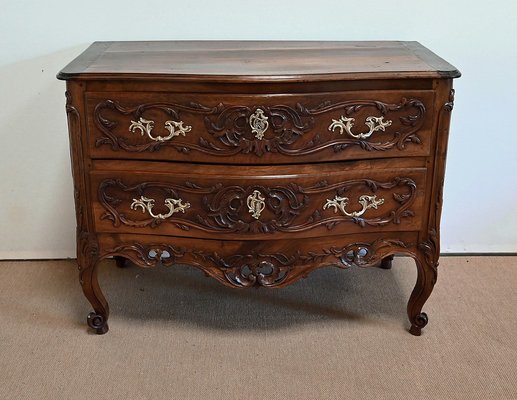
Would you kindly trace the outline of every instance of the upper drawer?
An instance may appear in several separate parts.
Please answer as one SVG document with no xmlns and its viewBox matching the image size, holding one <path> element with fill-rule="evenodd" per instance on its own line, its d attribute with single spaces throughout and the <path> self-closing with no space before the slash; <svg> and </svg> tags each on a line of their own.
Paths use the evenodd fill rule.
<svg viewBox="0 0 517 400">
<path fill-rule="evenodd" d="M 409 156 L 425 156 L 429 154 L 431 140 L 434 91 L 358 91 L 288 95 L 249 95 L 181 94 L 112 92 L 86 93 L 91 158 L 108 158 L 172 160 L 218 163 L 261 164 L 290 163 Z"/>
</svg>

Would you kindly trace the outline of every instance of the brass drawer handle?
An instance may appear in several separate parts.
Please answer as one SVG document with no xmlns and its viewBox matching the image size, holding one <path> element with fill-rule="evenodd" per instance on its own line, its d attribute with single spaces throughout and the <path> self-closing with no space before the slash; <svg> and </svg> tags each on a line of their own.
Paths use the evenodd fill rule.
<svg viewBox="0 0 517 400">
<path fill-rule="evenodd" d="M 169 212 L 166 214 L 159 214 L 155 215 L 152 211 L 154 206 L 155 200 L 141 196 L 141 199 L 133 199 L 133 203 L 131 205 L 131 209 L 135 210 L 138 208 L 142 208 L 142 212 L 148 211 L 148 212 L 153 218 L 160 219 L 164 219 L 168 218 L 172 215 L 177 212 L 182 212 L 184 213 L 186 209 L 190 208 L 190 203 L 187 202 L 183 204 L 181 199 L 175 199 L 169 198 L 165 199 L 165 205 L 169 208 Z"/>
<path fill-rule="evenodd" d="M 259 219 L 261 213 L 265 208 L 265 204 L 264 200 L 266 200 L 259 190 L 255 190 L 252 194 L 247 197 L 247 204 L 249 211 L 255 219 Z"/>
<path fill-rule="evenodd" d="M 264 111 L 259 108 L 249 117 L 249 124 L 251 128 L 253 133 L 257 139 L 262 140 L 264 136 L 264 134 L 267 130 L 269 126 L 268 119 L 269 118 L 264 115 Z"/>
<path fill-rule="evenodd" d="M 341 197 L 337 196 L 333 199 L 327 199 L 326 203 L 323 207 L 324 210 L 333 207 L 335 213 L 339 210 L 347 216 L 352 217 L 358 217 L 364 214 L 366 210 L 372 208 L 377 209 L 380 204 L 381 206 L 384 202 L 384 198 L 377 199 L 376 196 L 361 195 L 359 198 L 359 202 L 363 208 L 359 211 L 355 211 L 348 213 L 345 209 L 349 202 L 349 197 Z"/>
<path fill-rule="evenodd" d="M 329 125 L 328 130 L 333 132 L 336 128 L 340 130 L 340 135 L 345 131 L 351 136 L 358 139 L 365 139 L 369 137 L 376 131 L 385 131 L 385 127 L 391 126 L 392 122 L 391 120 L 383 121 L 384 117 L 383 116 L 379 117 L 370 116 L 365 119 L 365 124 L 369 129 L 369 131 L 365 133 L 360 133 L 356 134 L 352 133 L 351 129 L 353 128 L 355 119 L 341 116 L 339 120 L 333 119 L 331 124 Z"/>
<path fill-rule="evenodd" d="M 183 121 L 174 121 L 170 120 L 165 122 L 165 129 L 169 131 L 169 135 L 164 137 L 160 136 L 153 137 L 151 133 L 154 126 L 154 121 L 145 119 L 140 116 L 139 121 L 135 121 L 131 120 L 131 124 L 128 130 L 134 133 L 138 130 L 140 130 L 141 135 L 147 134 L 150 139 L 154 141 L 164 142 L 169 140 L 176 136 L 184 136 L 191 131 L 192 127 L 187 125 L 188 126 L 183 126 Z"/>
</svg>

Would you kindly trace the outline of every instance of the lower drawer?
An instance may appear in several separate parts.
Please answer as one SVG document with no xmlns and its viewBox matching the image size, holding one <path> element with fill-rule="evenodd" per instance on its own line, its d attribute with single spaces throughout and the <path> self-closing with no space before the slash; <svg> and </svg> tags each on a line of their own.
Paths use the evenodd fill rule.
<svg viewBox="0 0 517 400">
<path fill-rule="evenodd" d="M 426 181 L 426 169 L 422 167 L 395 168 L 385 163 L 341 163 L 272 167 L 195 165 L 191 164 L 138 162 L 99 162 L 90 174 L 94 216 L 97 232 L 152 234 L 207 238 L 220 238 L 242 240 L 265 240 L 278 238 L 309 237 L 363 232 L 398 231 L 419 231 L 422 222 Z"/>
</svg>

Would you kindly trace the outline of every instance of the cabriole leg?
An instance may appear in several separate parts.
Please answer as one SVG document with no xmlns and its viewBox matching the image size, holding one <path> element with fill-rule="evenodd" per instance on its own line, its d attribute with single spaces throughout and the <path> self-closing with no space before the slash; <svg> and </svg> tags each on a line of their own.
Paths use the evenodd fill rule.
<svg viewBox="0 0 517 400">
<path fill-rule="evenodd" d="M 88 326 L 94 330 L 98 334 L 103 334 L 108 332 L 108 323 L 109 309 L 108 304 L 100 288 L 97 277 L 97 270 L 99 262 L 97 242 L 90 239 L 83 240 L 82 246 L 78 246 L 78 257 L 79 277 L 83 292 L 86 297 L 93 307 L 94 311 L 89 314 L 87 318 Z"/>
<path fill-rule="evenodd" d="M 408 315 L 411 325 L 409 331 L 412 335 L 419 336 L 421 335 L 421 330 L 428 324 L 428 317 L 426 313 L 422 311 L 423 306 L 429 297 L 435 285 L 437 277 L 437 265 L 436 258 L 423 253 L 419 251 L 416 256 L 414 256 L 418 272 L 416 284 L 412 292 L 408 303 L 407 310 Z"/>
</svg>

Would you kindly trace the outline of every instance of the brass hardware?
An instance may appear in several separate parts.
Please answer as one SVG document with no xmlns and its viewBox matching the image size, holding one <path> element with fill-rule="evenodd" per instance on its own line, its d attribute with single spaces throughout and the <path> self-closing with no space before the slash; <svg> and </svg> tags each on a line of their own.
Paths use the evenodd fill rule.
<svg viewBox="0 0 517 400">
<path fill-rule="evenodd" d="M 384 198 L 377 199 L 376 196 L 361 195 L 359 198 L 359 202 L 363 208 L 359 211 L 355 211 L 348 213 L 345 209 L 349 202 L 349 197 L 342 197 L 336 196 L 333 200 L 327 199 L 326 203 L 323 207 L 324 210 L 334 206 L 335 213 L 339 210 L 347 216 L 352 217 L 358 217 L 364 214 L 366 210 L 372 208 L 377 209 L 380 204 L 381 206 L 384 202 Z"/>
<path fill-rule="evenodd" d="M 131 205 L 131 209 L 135 210 L 138 208 L 142 208 L 142 212 L 148 211 L 148 212 L 153 218 L 160 219 L 164 219 L 168 218 L 172 215 L 177 212 L 182 212 L 184 213 L 186 209 L 190 208 L 190 203 L 187 202 L 183 204 L 181 199 L 175 199 L 169 198 L 165 199 L 165 205 L 169 208 L 169 212 L 166 214 L 159 214 L 155 215 L 152 211 L 154 206 L 155 200 L 141 196 L 141 199 L 133 199 L 133 203 Z"/>
<path fill-rule="evenodd" d="M 164 137 L 160 136 L 155 137 L 151 135 L 152 130 L 154 126 L 154 121 L 145 119 L 140 116 L 139 121 L 135 121 L 131 120 L 131 124 L 128 130 L 134 133 L 139 129 L 142 136 L 145 134 L 152 140 L 162 142 L 169 140 L 174 137 L 180 135 L 184 136 L 191 131 L 192 127 L 190 126 L 183 126 L 183 121 L 174 121 L 170 120 L 165 122 L 165 129 L 169 131 L 169 135 Z"/>
<path fill-rule="evenodd" d="M 335 131 L 336 128 L 340 130 L 340 135 L 345 131 L 351 136 L 358 139 L 365 139 L 369 137 L 376 131 L 385 131 L 385 127 L 391 126 L 392 122 L 391 120 L 383 121 L 384 117 L 383 116 L 379 117 L 370 116 L 365 119 L 365 124 L 369 129 L 369 131 L 365 133 L 360 133 L 356 134 L 352 133 L 351 129 L 353 128 L 355 119 L 341 116 L 339 120 L 333 119 L 331 123 L 328 128 L 329 131 Z"/>
<path fill-rule="evenodd" d="M 255 219 L 259 218 L 262 211 L 264 210 L 265 206 L 265 201 L 264 203 L 265 198 L 262 195 L 259 190 L 255 190 L 252 194 L 247 197 L 247 205 L 249 209 L 249 211 Z"/>
<path fill-rule="evenodd" d="M 249 123 L 253 133 L 257 139 L 262 140 L 267 129 L 269 125 L 268 121 L 268 117 L 264 116 L 264 111 L 259 108 L 249 117 Z"/>
</svg>

